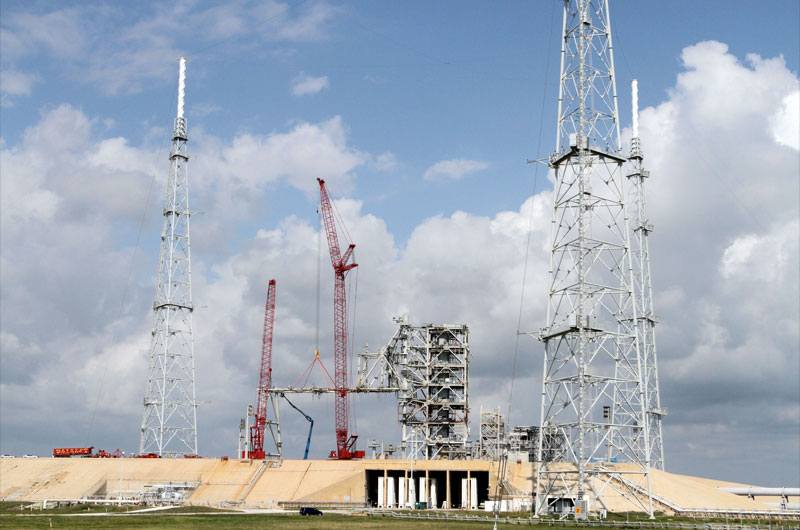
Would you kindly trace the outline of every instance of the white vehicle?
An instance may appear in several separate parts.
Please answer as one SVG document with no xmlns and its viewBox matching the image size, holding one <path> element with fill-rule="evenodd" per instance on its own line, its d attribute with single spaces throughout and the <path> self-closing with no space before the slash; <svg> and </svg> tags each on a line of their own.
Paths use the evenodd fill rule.
<svg viewBox="0 0 800 530">
<path fill-rule="evenodd" d="M 0 458 L 16 458 L 13 455 L 3 454 L 1 456 L 0 454 Z"/>
<path fill-rule="evenodd" d="M 38 458 L 38 456 L 36 455 L 28 454 L 24 454 L 22 458 Z"/>
</svg>

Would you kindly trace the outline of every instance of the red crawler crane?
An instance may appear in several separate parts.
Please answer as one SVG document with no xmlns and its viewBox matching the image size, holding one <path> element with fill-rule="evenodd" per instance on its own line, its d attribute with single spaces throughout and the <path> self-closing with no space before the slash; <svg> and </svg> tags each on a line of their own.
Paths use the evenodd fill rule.
<svg viewBox="0 0 800 530">
<path fill-rule="evenodd" d="M 261 362 L 254 423 L 250 428 L 250 449 L 247 457 L 251 459 L 265 459 L 264 441 L 267 413 L 268 392 L 271 381 L 271 360 L 276 292 L 276 282 L 273 278 L 268 285 L 263 333 Z"/>
<path fill-rule="evenodd" d="M 330 458 L 341 459 L 364 458 L 364 451 L 355 451 L 355 445 L 358 435 L 354 434 L 348 436 L 349 422 L 348 423 L 347 341 L 348 337 L 345 280 L 345 273 L 356 267 L 356 263 L 347 264 L 356 245 L 351 243 L 343 255 L 340 249 L 332 207 L 324 180 L 318 179 L 320 187 L 320 204 L 335 278 L 334 289 L 334 364 L 335 424 L 337 449 L 330 454 Z"/>
</svg>

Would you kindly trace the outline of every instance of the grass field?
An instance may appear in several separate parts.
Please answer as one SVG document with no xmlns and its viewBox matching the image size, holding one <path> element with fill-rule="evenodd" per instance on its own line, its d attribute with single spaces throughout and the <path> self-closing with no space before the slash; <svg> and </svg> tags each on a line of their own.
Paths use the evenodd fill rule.
<svg viewBox="0 0 800 530">
<path fill-rule="evenodd" d="M 187 529 L 223 528 L 270 528 L 335 530 L 342 529 L 430 530 L 439 529 L 466 529 L 487 528 L 493 526 L 493 522 L 477 521 L 411 520 L 372 516 L 353 516 L 328 512 L 323 517 L 303 517 L 296 514 L 250 514 L 204 507 L 183 506 L 162 511 L 134 514 L 129 512 L 142 509 L 138 507 L 86 505 L 76 505 L 44 510 L 24 508 L 27 503 L 13 502 L 0 502 L 0 528 L 16 529 L 37 528 L 86 528 L 90 529 L 117 528 L 125 529 L 144 528 Z M 609 520 L 633 522 L 647 520 L 646 514 L 610 514 Z M 659 517 L 661 521 L 698 523 L 707 522 L 725 522 L 720 520 Z M 550 526 L 538 526 L 539 529 L 558 530 L 568 527 Z M 528 518 L 529 514 L 514 513 L 502 516 Z M 499 528 L 521 528 L 517 525 L 504 524 L 500 521 Z M 492 515 L 480 511 L 479 516 Z M 797 527 L 792 522 L 787 525 Z"/>
<path fill-rule="evenodd" d="M 473 522 L 463 522 L 400 520 L 380 517 L 352 516 L 333 513 L 327 513 L 321 517 L 303 517 L 296 514 L 245 514 L 212 508 L 185 506 L 164 511 L 126 515 L 128 511 L 141 509 L 141 507 L 82 505 L 76 505 L 44 510 L 23 508 L 30 503 L 10 502 L 0 502 L 0 528 L 16 529 L 39 528 L 137 529 L 148 528 L 183 529 L 238 528 L 315 529 L 326 530 L 349 529 L 433 530 L 441 528 L 452 529 L 474 529 L 482 526 Z"/>
<path fill-rule="evenodd" d="M 128 511 L 141 509 L 141 507 L 125 507 L 89 505 L 76 505 L 44 510 L 23 508 L 29 503 L 11 502 L 0 502 L 0 528 L 16 529 L 39 528 L 135 529 L 150 528 L 180 529 L 233 528 L 317 529 L 321 530 L 356 529 L 418 530 L 453 529 L 474 529 L 488 526 L 486 522 L 477 522 L 401 520 L 385 517 L 353 516 L 326 512 L 322 517 L 303 517 L 296 514 L 245 514 L 211 508 L 186 506 L 164 511 L 126 515 Z"/>
<path fill-rule="evenodd" d="M 0 527 L 9 529 L 44 528 L 51 528 L 126 529 L 157 528 L 175 529 L 248 528 L 313 529 L 325 530 L 344 529 L 430 530 L 442 528 L 451 529 L 472 529 L 486 527 L 488 523 L 402 520 L 385 518 L 363 517 L 334 514 L 326 514 L 321 517 L 302 517 L 298 515 L 259 514 L 181 515 L 167 515 L 163 514 L 120 516 L 87 516 L 43 515 L 39 516 L 3 514 L 0 518 Z"/>
</svg>

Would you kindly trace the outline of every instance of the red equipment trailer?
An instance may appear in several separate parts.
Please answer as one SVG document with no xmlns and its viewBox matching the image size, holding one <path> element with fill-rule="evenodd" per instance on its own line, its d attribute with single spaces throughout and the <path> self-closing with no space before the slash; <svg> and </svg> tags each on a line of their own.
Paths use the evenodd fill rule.
<svg viewBox="0 0 800 530">
<path fill-rule="evenodd" d="M 62 458 L 75 456 L 90 457 L 93 455 L 94 446 L 89 447 L 73 448 L 54 448 L 53 453 L 53 457 L 58 457 Z"/>
</svg>

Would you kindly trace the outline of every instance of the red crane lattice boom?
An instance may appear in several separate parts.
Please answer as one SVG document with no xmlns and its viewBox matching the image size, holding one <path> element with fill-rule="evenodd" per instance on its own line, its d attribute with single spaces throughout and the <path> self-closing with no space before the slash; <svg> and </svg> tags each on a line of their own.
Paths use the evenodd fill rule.
<svg viewBox="0 0 800 530">
<path fill-rule="evenodd" d="M 264 440 L 267 417 L 268 392 L 271 382 L 271 361 L 276 293 L 276 282 L 273 278 L 268 284 L 263 332 L 261 360 L 257 393 L 254 425 L 250 426 L 250 449 L 248 457 L 252 459 L 265 459 Z"/>
<path fill-rule="evenodd" d="M 345 273 L 358 266 L 356 263 L 348 263 L 356 245 L 351 243 L 343 254 L 341 253 L 332 206 L 324 180 L 318 179 L 320 187 L 320 203 L 334 274 L 334 379 L 336 450 L 331 452 L 330 457 L 340 459 L 362 458 L 365 451 L 355 451 L 355 444 L 358 434 L 349 435 L 347 367 L 347 340 L 348 336 L 345 279 Z"/>
</svg>

